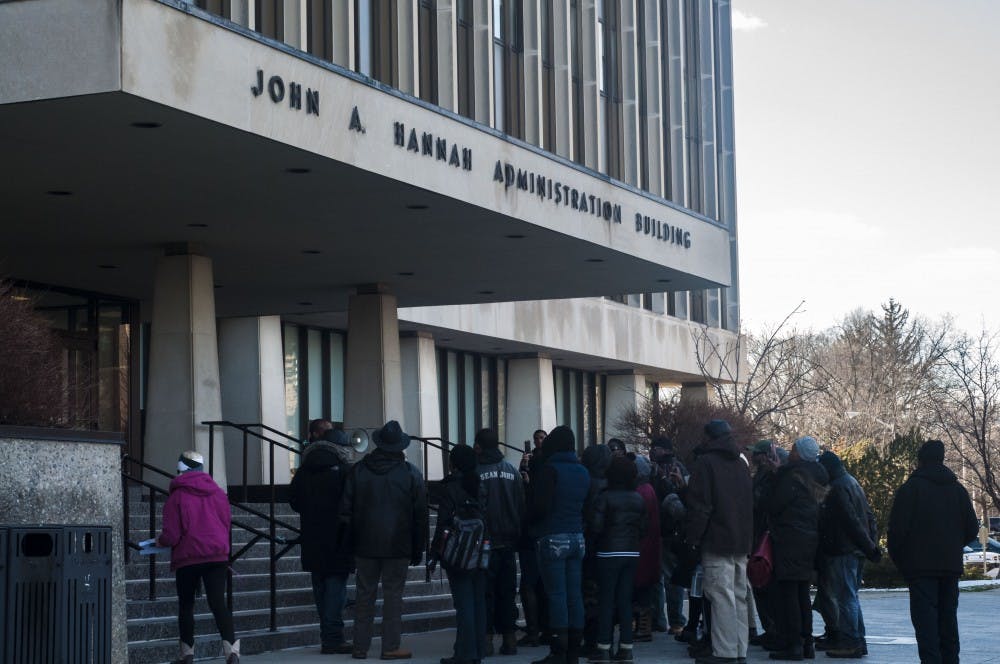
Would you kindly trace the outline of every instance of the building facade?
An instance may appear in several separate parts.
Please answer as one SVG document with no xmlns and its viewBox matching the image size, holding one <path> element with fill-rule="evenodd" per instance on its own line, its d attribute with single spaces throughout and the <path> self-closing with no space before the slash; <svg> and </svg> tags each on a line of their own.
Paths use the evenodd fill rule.
<svg viewBox="0 0 1000 664">
<path fill-rule="evenodd" d="M 68 372 L 88 377 L 73 396 L 91 427 L 126 432 L 131 453 L 166 469 L 183 448 L 209 449 L 208 420 L 261 423 L 300 438 L 309 419 L 326 417 L 351 430 L 397 419 L 414 434 L 467 443 L 479 427 L 492 426 L 515 448 L 537 430 L 567 423 L 584 446 L 613 436 L 620 413 L 668 385 L 704 393 L 704 369 L 694 349 L 703 331 L 722 345 L 735 341 L 739 322 L 730 13 L 729 0 L 177 0 L 24 0 L 0 4 L 0 129 L 5 155 L 0 276 L 17 281 L 60 330 Z M 217 480 L 242 461 L 242 438 L 214 438 Z M 250 483 L 268 478 L 272 461 L 265 447 L 251 446 Z M 417 445 L 410 452 L 432 478 L 442 472 L 441 455 Z M 288 459 L 276 458 L 275 475 L 287 479 Z"/>
</svg>

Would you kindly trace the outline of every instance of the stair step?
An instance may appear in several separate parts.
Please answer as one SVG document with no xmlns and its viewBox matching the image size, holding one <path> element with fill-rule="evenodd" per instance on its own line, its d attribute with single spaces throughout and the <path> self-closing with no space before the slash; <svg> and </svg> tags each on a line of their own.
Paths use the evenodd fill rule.
<svg viewBox="0 0 1000 664">
<path fill-rule="evenodd" d="M 273 632 L 267 629 L 236 631 L 241 643 L 241 654 L 248 655 L 292 648 L 319 645 L 318 624 L 312 624 L 281 628 Z M 129 643 L 129 664 L 159 664 L 172 661 L 177 655 L 178 649 L 176 635 L 163 638 Z M 409 634 L 450 628 L 454 627 L 454 609 L 403 615 L 403 632 Z M 196 639 L 195 654 L 197 659 L 221 657 L 221 640 L 217 634 L 207 634 Z M 353 621 L 345 621 L 345 636 L 352 639 Z M 381 634 L 381 620 L 375 619 L 375 635 Z M 370 653 L 378 654 L 373 649 Z"/>
</svg>

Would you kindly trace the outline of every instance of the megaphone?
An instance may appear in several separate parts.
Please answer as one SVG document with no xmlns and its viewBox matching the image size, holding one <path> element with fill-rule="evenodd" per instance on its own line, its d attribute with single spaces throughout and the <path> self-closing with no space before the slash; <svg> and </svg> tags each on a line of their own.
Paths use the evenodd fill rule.
<svg viewBox="0 0 1000 664">
<path fill-rule="evenodd" d="M 361 454 L 365 453 L 369 446 L 370 438 L 367 431 L 361 427 L 353 431 L 350 437 L 350 444 L 356 453 Z"/>
</svg>

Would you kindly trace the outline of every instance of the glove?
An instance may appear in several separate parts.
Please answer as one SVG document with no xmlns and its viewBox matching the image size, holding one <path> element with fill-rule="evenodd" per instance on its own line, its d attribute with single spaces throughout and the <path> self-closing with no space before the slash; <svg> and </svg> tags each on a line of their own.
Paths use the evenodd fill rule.
<svg viewBox="0 0 1000 664">
<path fill-rule="evenodd" d="M 872 550 L 868 552 L 866 556 L 868 560 L 874 563 L 879 563 L 883 556 L 883 551 L 879 546 L 875 546 Z"/>
<path fill-rule="evenodd" d="M 430 573 L 434 573 L 436 571 L 438 564 L 438 560 L 432 557 L 428 559 L 427 565 L 427 569 Z"/>
</svg>

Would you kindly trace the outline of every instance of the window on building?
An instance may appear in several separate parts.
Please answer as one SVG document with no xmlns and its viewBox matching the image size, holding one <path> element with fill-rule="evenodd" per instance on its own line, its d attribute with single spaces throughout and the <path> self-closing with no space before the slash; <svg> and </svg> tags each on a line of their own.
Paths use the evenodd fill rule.
<svg viewBox="0 0 1000 664">
<path fill-rule="evenodd" d="M 707 323 L 706 291 L 700 289 L 689 291 L 689 319 L 694 322 L 703 324 Z"/>
<path fill-rule="evenodd" d="M 398 29 L 394 3 L 377 1 L 371 4 L 372 77 L 394 87 L 398 87 L 397 55 L 398 41 L 396 37 Z"/>
<path fill-rule="evenodd" d="M 636 0 L 637 77 L 638 83 L 637 96 L 639 119 L 638 133 L 639 149 L 638 161 L 640 174 L 639 187 L 646 191 L 650 191 L 649 172 L 648 127 L 647 128 L 648 108 L 646 96 L 647 79 L 646 56 L 647 40 L 645 28 L 645 0 Z"/>
<path fill-rule="evenodd" d="M 520 138 L 524 138 L 524 108 L 523 51 L 523 0 L 493 0 L 494 18 L 494 76 L 497 128 L 510 135 Z"/>
<path fill-rule="evenodd" d="M 557 367 L 553 368 L 553 377 L 557 422 L 572 429 L 576 438 L 579 451 L 600 441 L 600 431 L 604 428 L 600 412 L 603 400 L 599 397 L 603 377 L 591 372 Z"/>
<path fill-rule="evenodd" d="M 259 0 L 254 7 L 254 15 L 256 31 L 267 37 L 279 40 L 283 40 L 283 25 L 284 19 L 283 2 L 280 0 Z"/>
<path fill-rule="evenodd" d="M 356 70 L 363 75 L 372 76 L 373 72 L 372 11 L 372 0 L 355 0 L 355 62 Z"/>
<path fill-rule="evenodd" d="M 697 3 L 691 0 L 686 0 L 683 26 L 685 51 L 684 55 L 685 69 L 684 83 L 686 90 L 686 104 L 684 110 L 685 140 L 687 144 L 688 196 L 688 207 L 697 212 L 704 212 L 702 195 L 701 166 L 702 155 L 701 112 L 702 107 L 700 79 L 700 34 Z"/>
<path fill-rule="evenodd" d="M 313 55 L 328 61 L 332 61 L 331 13 L 332 9 L 331 5 L 323 0 L 310 0 L 307 4 L 307 51 Z"/>
<path fill-rule="evenodd" d="M 457 9 L 457 63 L 458 111 L 461 115 L 471 118 L 475 116 L 474 41 L 474 34 L 472 0 L 458 0 Z"/>
<path fill-rule="evenodd" d="M 553 11 L 552 0 L 541 0 L 541 35 L 542 87 L 542 109 L 543 147 L 550 152 L 555 152 L 556 148 L 555 136 L 556 128 L 554 59 Z"/>
<path fill-rule="evenodd" d="M 442 349 L 438 349 L 438 378 L 441 428 L 441 438 L 453 444 L 473 444 L 475 433 L 482 428 L 489 427 L 499 432 L 500 438 L 504 438 L 504 418 L 500 395 L 504 394 L 505 370 L 504 360 L 491 356 Z M 447 460 L 444 454 L 440 464 L 430 464 L 447 468 Z"/>
<path fill-rule="evenodd" d="M 310 419 L 326 418 L 336 424 L 342 424 L 344 417 L 344 370 L 346 358 L 345 338 L 343 334 L 332 330 L 302 326 L 291 323 L 283 323 L 282 334 L 284 361 L 286 434 L 305 439 Z"/>
<path fill-rule="evenodd" d="M 619 25 L 619 10 L 620 0 L 598 0 L 598 5 L 600 65 L 599 80 L 601 100 L 604 105 L 605 172 L 612 177 L 620 179 L 623 175 L 622 171 L 623 159 L 623 115 L 621 59 L 621 45 Z"/>
<path fill-rule="evenodd" d="M 580 16 L 581 11 L 580 0 L 571 0 L 570 13 L 570 50 L 572 89 L 573 136 L 570 138 L 573 142 L 573 155 L 576 162 L 581 164 L 585 162 L 585 143 L 583 113 L 582 59 L 580 27 L 582 23 Z"/>
<path fill-rule="evenodd" d="M 436 0 L 419 0 L 418 15 L 418 29 L 419 79 L 419 98 L 434 104 L 438 104 L 437 67 L 437 49 Z M 468 0 L 459 0 L 459 10 Z"/>
</svg>

